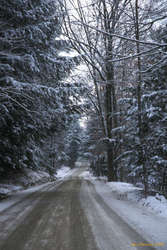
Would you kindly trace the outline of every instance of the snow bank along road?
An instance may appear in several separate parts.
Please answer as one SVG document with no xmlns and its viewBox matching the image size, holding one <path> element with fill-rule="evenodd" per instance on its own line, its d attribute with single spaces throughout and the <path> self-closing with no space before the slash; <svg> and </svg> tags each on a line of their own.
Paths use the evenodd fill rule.
<svg viewBox="0 0 167 250">
<path fill-rule="evenodd" d="M 104 250 L 153 249 L 155 248 L 151 246 L 137 246 L 132 243 L 142 243 L 147 241 L 129 225 L 120 218 L 103 200 L 96 191 L 93 184 L 89 180 L 85 180 L 80 176 L 85 169 L 81 168 L 74 170 L 71 176 L 67 177 L 63 180 L 48 184 L 32 194 L 30 194 L 0 213 L 0 250 L 100 250 Z"/>
</svg>

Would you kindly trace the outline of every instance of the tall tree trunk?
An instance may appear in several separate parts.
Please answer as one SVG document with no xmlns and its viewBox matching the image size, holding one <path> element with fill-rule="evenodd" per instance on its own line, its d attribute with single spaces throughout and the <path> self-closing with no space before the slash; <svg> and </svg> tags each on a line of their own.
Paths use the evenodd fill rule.
<svg viewBox="0 0 167 250">
<path fill-rule="evenodd" d="M 107 135 L 110 140 L 112 137 L 112 133 L 111 133 L 114 123 L 113 111 L 114 111 L 113 91 L 114 90 L 114 70 L 112 62 L 109 61 L 112 59 L 112 38 L 108 38 L 107 58 L 106 63 L 106 81 L 107 79 L 106 86 L 106 115 Z M 116 179 L 116 173 L 114 165 L 114 151 L 113 144 L 112 146 L 110 141 L 108 144 L 107 152 L 107 156 L 108 162 L 107 161 L 108 167 L 108 181 L 115 181 Z M 114 93 L 115 95 L 115 90 Z"/>
<path fill-rule="evenodd" d="M 143 169 L 143 176 L 144 192 L 146 198 L 148 191 L 148 176 L 146 164 L 146 160 L 144 156 L 143 147 L 144 143 L 143 142 L 144 136 L 143 138 L 142 120 L 142 104 L 141 99 L 142 95 L 141 90 L 142 81 L 141 68 L 141 58 L 142 57 L 138 56 L 137 61 L 138 72 L 137 79 L 137 94 L 138 112 L 138 127 L 139 131 L 138 131 L 140 143 L 139 152 L 140 150 L 139 155 L 140 159 L 138 160 L 142 163 Z M 139 8 L 138 4 L 138 0 L 136 0 L 135 3 L 135 14 L 136 18 L 135 23 L 136 43 L 137 50 L 137 54 L 140 54 L 140 45 L 139 40 L 140 40 L 139 21 L 139 14 L 138 10 Z"/>
<path fill-rule="evenodd" d="M 106 55 L 106 65 L 105 69 L 106 83 L 106 117 L 107 137 L 112 140 L 112 132 L 111 132 L 114 127 L 117 126 L 117 118 L 115 114 L 117 109 L 116 100 L 115 90 L 114 77 L 114 67 L 112 62 L 111 61 L 113 57 L 113 37 L 111 36 L 104 36 L 104 40 Z M 114 147 L 109 140 L 107 151 L 108 160 L 107 165 L 108 163 L 108 180 L 111 181 L 116 181 L 117 179 L 117 174 L 116 165 L 114 165 L 114 160 L 115 156 Z M 108 12 L 107 7 L 107 2 L 104 0 L 102 2 L 103 6 L 104 26 L 105 31 L 111 34 L 115 26 L 115 13 L 112 13 L 112 18 Z"/>
</svg>

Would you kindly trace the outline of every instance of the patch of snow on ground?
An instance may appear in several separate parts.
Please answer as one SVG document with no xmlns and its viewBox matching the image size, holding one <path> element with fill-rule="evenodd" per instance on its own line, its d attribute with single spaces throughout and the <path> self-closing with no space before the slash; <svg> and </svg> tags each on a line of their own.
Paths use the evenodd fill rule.
<svg viewBox="0 0 167 250">
<path fill-rule="evenodd" d="M 90 179 L 90 180 L 93 184 L 94 182 L 95 188 L 98 193 L 108 206 L 118 214 L 124 220 L 135 229 L 138 233 L 142 235 L 151 243 L 158 243 L 162 242 L 164 245 L 163 247 L 162 245 L 161 250 L 166 250 L 167 248 L 167 218 L 162 217 L 157 214 L 153 211 L 150 210 L 146 207 L 140 205 L 140 203 L 135 202 L 131 200 L 125 200 L 117 199 L 111 190 L 110 186 L 106 185 L 104 182 Z M 164 211 L 162 215 L 164 216 Z M 155 248 L 156 249 L 160 249 L 160 248 Z"/>
<path fill-rule="evenodd" d="M 0 193 L 8 194 L 8 193 L 20 190 L 23 188 L 21 186 L 17 186 L 10 184 L 0 184 Z"/>
<path fill-rule="evenodd" d="M 105 184 L 106 182 L 106 186 L 108 186 L 113 194 L 115 194 L 115 197 L 119 200 L 127 200 L 135 202 L 138 202 L 140 206 L 141 205 L 158 214 L 167 218 L 167 200 L 164 196 L 160 195 L 152 196 L 147 197 L 146 199 L 144 198 L 141 199 L 141 191 L 144 189 L 136 187 L 132 184 L 123 182 L 107 182 L 105 177 L 96 177 L 92 175 L 89 171 L 90 170 L 86 170 L 79 176 L 86 180 L 92 180 L 97 181 L 95 180 L 100 180 L 104 181 Z"/>
<path fill-rule="evenodd" d="M 25 172 L 26 175 L 21 177 L 19 181 L 25 186 L 35 185 L 36 184 L 40 182 L 43 183 L 49 181 L 50 177 L 51 176 L 47 173 L 43 171 L 33 171 L 29 169 L 26 169 Z"/>
<path fill-rule="evenodd" d="M 140 204 L 156 212 L 156 213 L 161 215 L 167 218 L 167 199 L 162 195 L 156 194 L 155 198 L 154 196 L 150 196 L 146 198 L 141 199 L 139 202 L 139 204 Z"/>
<path fill-rule="evenodd" d="M 84 179 L 89 180 L 95 185 L 95 189 L 108 206 L 118 214 L 124 220 L 129 224 L 140 234 L 144 236 L 150 243 L 154 244 L 163 243 L 163 246 L 161 246 L 161 250 L 166 250 L 167 248 L 167 201 L 164 196 L 157 194 L 155 197 L 151 196 L 147 197 L 147 199 L 141 199 L 140 196 L 142 188 L 137 188 L 133 186 L 133 184 L 126 183 L 120 182 L 113 182 L 99 181 L 99 179 L 95 177 L 92 177 L 92 175 L 89 171 L 85 171 L 82 175 Z M 123 196 L 126 195 L 126 200 L 125 197 L 121 200 L 120 196 Z M 155 249 L 160 249 L 159 247 L 155 247 Z"/>
<path fill-rule="evenodd" d="M 4 200 L 0 201 L 0 212 L 1 212 L 6 209 L 18 202 L 22 199 L 29 195 L 30 194 L 35 192 L 43 188 L 49 184 L 47 183 L 40 185 L 29 188 L 28 189 L 19 191 L 15 193 L 11 196 L 8 198 Z"/>
<path fill-rule="evenodd" d="M 89 179 L 94 180 L 100 180 L 106 182 L 107 178 L 105 177 L 97 177 L 93 176 L 93 174 L 88 170 L 85 171 L 81 174 L 78 176 L 81 177 L 86 180 L 91 180 Z"/>
<path fill-rule="evenodd" d="M 55 176 L 58 178 L 63 178 L 69 174 L 71 169 L 69 168 L 71 167 L 66 166 L 62 166 L 61 168 L 57 170 L 57 174 Z"/>
<path fill-rule="evenodd" d="M 40 185 L 39 184 L 35 186 L 28 188 L 25 190 L 20 191 L 20 189 L 22 189 L 24 188 L 20 186 L 9 185 L 5 184 L 0 184 L 0 188 L 3 185 L 3 189 L 2 191 L 6 192 L 11 193 L 10 191 L 11 189 L 17 191 L 18 191 L 8 198 L 4 200 L 0 200 L 0 212 L 1 212 L 6 209 L 18 202 L 25 197 L 45 187 L 45 186 L 47 187 L 50 182 L 45 183 Z M 67 166 L 63 166 L 62 168 L 57 171 L 57 175 L 54 176 L 57 178 L 63 178 L 71 175 L 75 170 L 76 169 L 72 169 L 72 170 L 68 167 Z M 33 181 L 36 177 L 37 180 L 41 175 L 37 173 L 37 174 L 33 171 L 31 172 L 30 170 L 29 175 L 32 176 Z M 42 176 L 48 176 L 48 174 L 44 172 L 43 171 Z M 9 186 L 10 186 L 10 190 L 9 191 Z M 34 175 L 34 173 L 35 174 L 35 178 Z M 56 181 L 55 182 L 56 184 Z"/>
<path fill-rule="evenodd" d="M 0 196 L 3 195 L 7 196 L 12 193 L 20 190 L 23 189 L 22 186 L 18 186 L 10 184 L 0 184 Z"/>
<path fill-rule="evenodd" d="M 86 180 L 93 179 L 98 179 L 92 175 L 87 169 L 86 171 L 85 171 L 78 176 L 81 177 Z"/>
<path fill-rule="evenodd" d="M 8 194 L 10 192 L 9 189 L 1 187 L 0 189 L 0 193 L 3 194 Z"/>
<path fill-rule="evenodd" d="M 115 191 L 121 193 L 133 192 L 135 190 L 141 190 L 143 189 L 134 186 L 133 184 L 121 182 L 107 182 L 107 185 L 110 187 L 112 191 Z"/>
<path fill-rule="evenodd" d="M 138 188 L 129 183 L 119 182 L 107 182 L 107 186 L 109 186 L 114 193 L 115 193 L 117 198 L 120 199 L 125 199 L 134 201 L 138 201 L 140 205 L 144 206 L 161 215 L 167 218 L 167 200 L 164 196 L 157 194 L 155 195 L 157 196 L 149 196 L 146 198 L 144 198 L 140 199 L 140 191 L 142 191 L 142 188 Z"/>
<path fill-rule="evenodd" d="M 136 187 L 133 184 L 121 182 L 106 182 L 107 186 L 109 186 L 112 192 L 116 195 L 117 199 L 127 199 L 135 201 L 138 201 L 140 199 L 141 191 L 144 189 Z"/>
</svg>

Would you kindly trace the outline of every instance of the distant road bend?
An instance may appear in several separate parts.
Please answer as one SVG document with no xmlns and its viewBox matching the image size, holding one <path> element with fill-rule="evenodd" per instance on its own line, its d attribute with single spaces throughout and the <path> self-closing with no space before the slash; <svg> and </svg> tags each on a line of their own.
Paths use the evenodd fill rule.
<svg viewBox="0 0 167 250">
<path fill-rule="evenodd" d="M 153 247 L 132 246 L 132 242 L 146 242 L 146 240 L 135 231 L 114 212 L 103 200 L 96 191 L 92 183 L 80 177 L 85 168 L 77 168 L 70 177 L 66 178 L 62 181 L 51 183 L 38 191 L 26 197 L 23 197 L 19 202 L 0 213 L 0 250 L 113 250 L 146 249 L 153 250 Z"/>
</svg>

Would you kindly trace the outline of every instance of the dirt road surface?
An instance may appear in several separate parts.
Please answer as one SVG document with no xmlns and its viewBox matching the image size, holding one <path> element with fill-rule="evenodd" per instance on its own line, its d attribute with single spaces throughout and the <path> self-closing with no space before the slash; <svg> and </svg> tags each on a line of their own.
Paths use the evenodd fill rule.
<svg viewBox="0 0 167 250">
<path fill-rule="evenodd" d="M 4 211 L 0 213 L 0 250 L 113 250 L 146 249 L 153 250 L 153 247 L 136 247 L 132 245 L 133 242 L 142 243 L 147 241 L 133 229 L 116 214 L 103 200 L 97 193 L 92 183 L 83 179 L 80 175 L 86 168 L 79 168 L 74 171 L 72 175 L 66 178 L 62 181 L 51 183 L 38 191 L 26 197 L 23 197 L 21 200 Z"/>
</svg>

